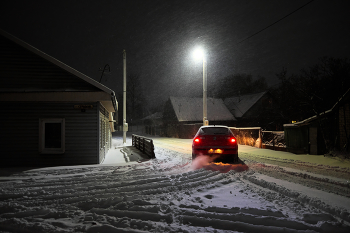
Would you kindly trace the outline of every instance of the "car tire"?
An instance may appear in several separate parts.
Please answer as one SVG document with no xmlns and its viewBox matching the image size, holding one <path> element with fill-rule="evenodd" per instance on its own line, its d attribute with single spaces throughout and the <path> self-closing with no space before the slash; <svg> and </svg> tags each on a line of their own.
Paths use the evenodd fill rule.
<svg viewBox="0 0 350 233">
<path fill-rule="evenodd" d="M 234 159 L 234 163 L 238 163 L 239 159 L 238 161 L 238 154 L 235 154 Z"/>
<path fill-rule="evenodd" d="M 192 153 L 192 159 L 193 161 L 196 157 L 196 155 Z"/>
</svg>

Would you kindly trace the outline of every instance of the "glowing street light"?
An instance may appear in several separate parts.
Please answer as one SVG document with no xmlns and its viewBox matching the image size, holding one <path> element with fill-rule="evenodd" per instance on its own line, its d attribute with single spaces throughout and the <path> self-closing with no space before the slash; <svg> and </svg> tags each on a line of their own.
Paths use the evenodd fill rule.
<svg viewBox="0 0 350 233">
<path fill-rule="evenodd" d="M 209 122 L 207 118 L 207 63 L 205 55 L 204 50 L 200 48 L 198 48 L 194 50 L 193 55 L 196 60 L 198 60 L 202 59 L 203 61 L 203 125 L 209 125 Z"/>
</svg>

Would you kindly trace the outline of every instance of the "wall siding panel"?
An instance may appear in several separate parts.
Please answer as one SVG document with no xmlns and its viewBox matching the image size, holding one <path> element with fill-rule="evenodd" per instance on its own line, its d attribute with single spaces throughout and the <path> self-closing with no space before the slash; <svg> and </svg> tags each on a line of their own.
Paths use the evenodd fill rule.
<svg viewBox="0 0 350 233">
<path fill-rule="evenodd" d="M 2 166 L 18 165 L 33 166 L 54 166 L 84 164 L 97 164 L 99 154 L 98 135 L 98 128 L 97 124 L 99 111 L 98 103 L 83 103 L 93 105 L 93 109 L 88 109 L 84 112 L 78 109 L 74 109 L 74 104 L 82 104 L 81 102 L 77 103 L 73 102 L 20 102 L 0 102 L 0 111 L 1 137 L 0 144 L 2 152 L 0 157 Z M 39 118 L 65 118 L 65 154 L 39 154 Z"/>
<path fill-rule="evenodd" d="M 99 137 L 99 143 L 100 147 L 99 156 L 99 161 L 97 162 L 101 163 L 104 159 L 106 155 L 111 147 L 111 132 L 109 121 L 109 113 L 104 107 L 102 104 L 99 104 L 99 132 L 100 130 Z"/>
</svg>

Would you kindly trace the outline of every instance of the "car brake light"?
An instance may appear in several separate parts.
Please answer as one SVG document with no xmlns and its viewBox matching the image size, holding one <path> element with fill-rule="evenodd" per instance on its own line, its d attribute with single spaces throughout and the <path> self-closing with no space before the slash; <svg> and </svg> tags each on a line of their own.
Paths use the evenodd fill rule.
<svg viewBox="0 0 350 233">
<path fill-rule="evenodd" d="M 199 143 L 200 139 L 199 141 L 199 138 L 197 138 L 193 140 L 197 143 Z"/>
<path fill-rule="evenodd" d="M 235 138 L 231 138 L 230 141 L 231 143 L 235 143 L 236 141 L 236 139 Z"/>
</svg>

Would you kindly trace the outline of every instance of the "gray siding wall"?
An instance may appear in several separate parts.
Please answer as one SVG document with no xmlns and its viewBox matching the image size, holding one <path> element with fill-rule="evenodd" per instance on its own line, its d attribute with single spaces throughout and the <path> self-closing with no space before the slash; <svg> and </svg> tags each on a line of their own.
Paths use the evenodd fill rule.
<svg viewBox="0 0 350 233">
<path fill-rule="evenodd" d="M 55 166 L 66 165 L 89 164 L 95 164 L 100 162 L 99 156 L 99 136 L 98 128 L 99 108 L 99 103 L 82 103 L 66 102 L 62 103 L 46 102 L 0 102 L 0 120 L 1 138 L 0 142 L 1 152 L 1 166 L 10 166 L 14 165 L 25 166 Z M 65 154 L 39 154 L 39 118 L 65 118 Z M 93 109 L 88 109 L 83 112 L 78 109 L 74 109 L 74 105 L 80 105 L 85 104 L 93 105 Z"/>
<path fill-rule="evenodd" d="M 101 163 L 104 159 L 108 151 L 111 147 L 112 133 L 110 128 L 109 119 L 109 112 L 104 108 L 102 104 L 99 104 L 99 132 L 100 130 L 99 137 L 99 149 L 100 147 L 99 154 L 99 163 Z"/>
</svg>

